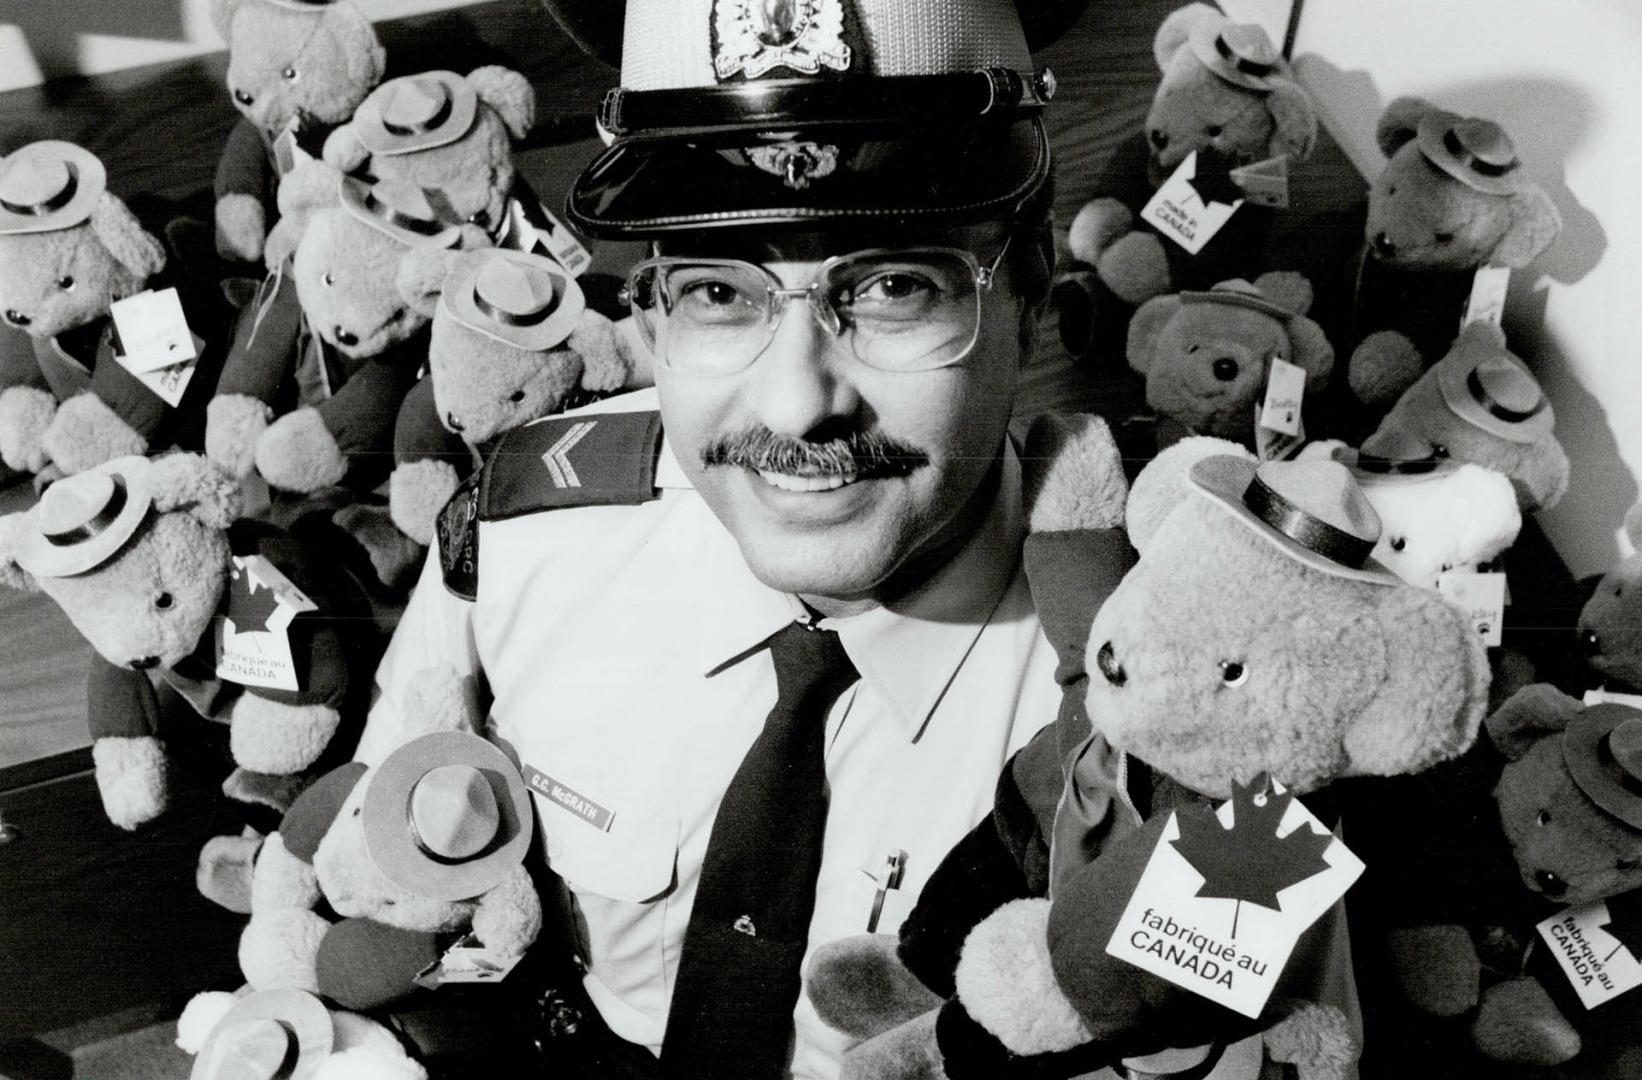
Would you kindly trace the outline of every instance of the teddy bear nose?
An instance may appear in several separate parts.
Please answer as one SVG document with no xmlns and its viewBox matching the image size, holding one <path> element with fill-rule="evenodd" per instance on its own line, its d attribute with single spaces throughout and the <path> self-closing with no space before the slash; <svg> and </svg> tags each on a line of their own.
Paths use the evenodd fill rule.
<svg viewBox="0 0 1642 1080">
<path fill-rule="evenodd" d="M 1113 686 L 1121 686 L 1125 684 L 1127 677 L 1123 668 L 1116 658 L 1112 644 L 1109 640 L 1101 646 L 1097 653 L 1096 660 L 1097 667 L 1104 678 Z"/>
<path fill-rule="evenodd" d="M 1375 234 L 1372 240 L 1372 244 L 1376 253 L 1382 256 L 1389 257 L 1396 253 L 1396 245 L 1384 231 Z"/>
<path fill-rule="evenodd" d="M 447 412 L 446 419 L 446 425 L 448 429 L 454 432 L 463 432 L 464 426 L 453 413 Z"/>
<path fill-rule="evenodd" d="M 31 321 L 28 317 L 19 312 L 14 309 L 7 309 L 4 313 L 5 320 L 15 326 L 22 327 L 29 325 Z"/>
<path fill-rule="evenodd" d="M 1213 375 L 1218 381 L 1227 382 L 1234 381 L 1239 372 L 1239 366 L 1235 359 L 1227 357 L 1222 357 L 1213 361 L 1212 368 Z"/>
<path fill-rule="evenodd" d="M 236 101 L 242 106 L 249 107 L 253 104 L 255 99 L 253 95 L 241 89 L 234 89 L 233 94 Z"/>
<path fill-rule="evenodd" d="M 1540 890 L 1548 896 L 1554 897 L 1562 895 L 1567 890 L 1567 883 L 1551 871 L 1539 870 L 1534 872 L 1534 879 Z"/>
<path fill-rule="evenodd" d="M 1588 655 L 1598 655 L 1602 650 L 1601 639 L 1595 630 L 1587 630 L 1581 634 L 1581 644 L 1584 652 Z"/>
<path fill-rule="evenodd" d="M 1151 129 L 1148 134 L 1149 141 L 1154 148 L 1158 150 L 1163 150 L 1168 146 L 1170 139 L 1168 134 L 1160 129 Z"/>
<path fill-rule="evenodd" d="M 335 338 L 340 345 L 347 346 L 354 346 L 358 343 L 359 338 L 339 325 L 334 328 Z"/>
<path fill-rule="evenodd" d="M 156 667 L 160 659 L 156 656 L 146 656 L 131 660 L 128 665 L 135 670 L 144 670 Z"/>
</svg>

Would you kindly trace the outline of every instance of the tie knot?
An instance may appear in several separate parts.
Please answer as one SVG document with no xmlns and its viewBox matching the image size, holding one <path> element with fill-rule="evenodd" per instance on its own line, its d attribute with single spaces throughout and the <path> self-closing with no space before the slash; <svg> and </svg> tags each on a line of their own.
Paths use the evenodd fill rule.
<svg viewBox="0 0 1642 1080">
<path fill-rule="evenodd" d="M 769 646 L 777 677 L 779 702 L 796 711 L 818 710 L 824 715 L 827 708 L 859 675 L 835 631 L 814 628 L 795 621 L 770 638 Z"/>
</svg>

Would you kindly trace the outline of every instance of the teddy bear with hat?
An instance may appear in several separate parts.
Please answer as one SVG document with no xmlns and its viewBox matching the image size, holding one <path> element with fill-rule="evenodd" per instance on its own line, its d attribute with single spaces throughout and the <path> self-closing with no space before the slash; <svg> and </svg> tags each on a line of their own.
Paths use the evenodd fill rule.
<svg viewBox="0 0 1642 1080">
<path fill-rule="evenodd" d="M 1602 577 L 1581 610 L 1576 627 L 1579 646 L 1590 669 L 1611 689 L 1622 692 L 1642 692 L 1642 501 L 1631 507 L 1624 519 L 1624 532 L 1631 545 L 1632 554 L 1623 559 Z"/>
<path fill-rule="evenodd" d="M 383 1080 L 427 1080 L 427 1070 L 409 1056 L 400 1040 L 384 1025 L 357 1013 L 331 1009 L 311 994 L 291 988 L 234 994 L 218 991 L 202 993 L 191 999 L 178 1020 L 177 1046 L 195 1057 L 188 1080 Z"/>
<path fill-rule="evenodd" d="M 390 478 L 390 513 L 400 529 L 423 546 L 432 543 L 435 517 L 486 450 L 504 433 L 538 418 L 615 391 L 648 383 L 649 368 L 629 319 L 617 325 L 588 306 L 578 281 L 548 257 L 498 248 L 468 250 L 424 249 L 414 253 L 401 278 L 406 300 L 432 320 L 427 376 L 407 395 L 401 407 L 395 435 L 395 469 Z"/>
<path fill-rule="evenodd" d="M 1156 33 L 1152 49 L 1163 74 L 1144 124 L 1144 166 L 1123 156 L 1114 164 L 1124 174 L 1114 183 L 1103 183 L 1073 218 L 1066 244 L 1074 265 L 1059 276 L 1056 292 L 1068 346 L 1081 353 L 1101 314 L 1120 324 L 1129 307 L 1180 289 L 1204 289 L 1221 280 L 1254 277 L 1262 269 L 1257 261 L 1272 220 L 1270 208 L 1247 202 L 1195 256 L 1162 236 L 1136 216 L 1155 191 L 1193 152 L 1197 153 L 1196 182 L 1213 180 L 1223 192 L 1223 202 L 1242 195 L 1230 171 L 1270 159 L 1303 162 L 1314 149 L 1317 129 L 1316 106 L 1264 29 L 1253 23 L 1235 23 L 1207 3 L 1191 3 L 1170 13 Z"/>
<path fill-rule="evenodd" d="M 1149 300 L 1136 311 L 1128 329 L 1127 354 L 1131 368 L 1146 378 L 1146 402 L 1183 433 L 1212 435 L 1254 446 L 1261 408 L 1273 364 L 1280 360 L 1302 369 L 1305 393 L 1321 390 L 1333 369 L 1334 352 L 1321 328 L 1305 315 L 1311 303 L 1311 284 L 1300 274 L 1273 271 L 1251 283 L 1237 278 L 1201 291 L 1190 290 Z M 1296 400 L 1294 418 L 1298 423 L 1300 402 Z"/>
<path fill-rule="evenodd" d="M 1255 1017 L 1235 1013 L 1105 953 L 1134 888 L 1168 823 L 1224 799 L 1250 796 L 1262 777 L 1276 779 L 1330 827 L 1339 816 L 1336 782 L 1416 772 L 1463 751 L 1476 735 L 1490 677 L 1481 645 L 1460 612 L 1432 593 L 1406 585 L 1370 557 L 1380 529 L 1372 508 L 1342 463 L 1313 460 L 1257 462 L 1246 450 L 1223 440 L 1195 436 L 1166 450 L 1137 477 L 1122 513 L 1139 560 L 1124 550 L 1111 513 L 1061 523 L 1035 514 L 1024 557 L 1065 694 L 1058 719 L 1007 765 L 992 815 L 954 850 L 926 886 L 896 945 L 872 936 L 836 943 L 817 957 L 806 984 L 820 1014 L 858 1038 L 853 1076 L 870 1077 L 1000 1075 L 1013 1068 L 1037 1067 L 1045 1075 L 1076 1075 L 1125 1062 L 1130 1075 L 1255 1076 L 1286 1061 L 1307 1077 L 1349 1076 L 1361 1043 L 1351 1013 L 1350 971 L 1342 967 L 1343 909 L 1337 900 L 1300 938 L 1263 1010 Z M 863 983 L 883 990 L 877 1010 L 839 1008 Z M 903 965 L 928 988 L 920 996 L 894 966 Z M 918 1012 L 932 989 L 940 1008 Z"/>
<path fill-rule="evenodd" d="M 276 192 L 281 179 L 301 157 L 319 157 L 327 135 L 350 117 L 383 75 L 386 55 L 369 20 L 349 0 L 211 0 L 211 21 L 229 49 L 227 88 L 241 118 L 230 133 L 219 160 L 214 183 L 217 251 L 227 260 L 260 263 L 267 233 L 277 218 Z"/>
<path fill-rule="evenodd" d="M 381 643 L 363 618 L 364 599 L 323 569 L 327 564 L 293 537 L 240 516 L 239 485 L 200 455 L 177 453 L 153 459 L 124 456 L 58 481 L 28 510 L 0 518 L 0 582 L 46 593 L 94 648 L 88 673 L 88 716 L 97 784 L 109 820 L 131 830 L 163 812 L 167 801 L 167 740 L 204 741 L 200 719 L 228 724 L 228 749 L 237 767 L 223 788 L 241 802 L 281 812 L 309 778 L 350 752 Z"/>
<path fill-rule="evenodd" d="M 333 770 L 301 794 L 256 856 L 251 878 L 251 918 L 241 938 L 239 957 L 246 980 L 257 989 L 285 986 L 317 992 L 348 1009 L 375 1009 L 401 1002 L 433 979 L 460 980 L 470 963 L 501 969 L 514 963 L 538 936 L 542 923 L 541 899 L 523 863 L 533 831 L 531 798 L 518 769 L 503 751 L 475 732 L 480 721 L 473 686 L 446 667 L 424 671 L 406 690 L 407 713 L 413 720 L 407 740 L 372 767 L 356 761 Z M 484 950 L 471 963 L 448 951 L 453 945 Z M 316 910 L 322 903 L 339 918 L 329 919 Z"/>
<path fill-rule="evenodd" d="M 1360 449 L 1366 454 L 1393 458 L 1404 444 L 1429 445 L 1438 458 L 1481 465 L 1508 476 L 1524 513 L 1552 507 L 1562 498 L 1569 480 L 1569 461 L 1554 433 L 1555 411 L 1523 361 L 1508 350 L 1503 333 L 1489 322 L 1472 322 L 1462 330 L 1445 356 L 1416 379 L 1393 405 Z"/>
<path fill-rule="evenodd" d="M 1475 273 L 1482 267 L 1523 268 L 1553 243 L 1561 229 L 1561 216 L 1551 198 L 1529 177 L 1507 132 L 1493 120 L 1460 116 L 1414 97 L 1393 100 L 1379 120 L 1375 136 L 1388 161 L 1370 187 L 1364 249 L 1359 259 L 1354 292 L 1349 383 L 1358 399 L 1382 411 L 1429 365 L 1444 354 L 1465 315 Z"/>
<path fill-rule="evenodd" d="M 106 168 L 95 155 L 71 143 L 47 140 L 24 145 L 0 161 L 0 310 L 6 327 L 0 349 L 0 460 L 8 470 L 35 474 L 54 464 L 56 472 L 73 473 L 114 457 L 158 451 L 174 444 L 198 448 L 205 408 L 222 362 L 222 312 L 178 282 L 181 312 L 195 338 L 205 340 L 192 361 L 153 364 L 149 355 L 128 356 L 110 313 L 116 302 L 169 285 L 166 249 L 109 189 Z"/>
</svg>

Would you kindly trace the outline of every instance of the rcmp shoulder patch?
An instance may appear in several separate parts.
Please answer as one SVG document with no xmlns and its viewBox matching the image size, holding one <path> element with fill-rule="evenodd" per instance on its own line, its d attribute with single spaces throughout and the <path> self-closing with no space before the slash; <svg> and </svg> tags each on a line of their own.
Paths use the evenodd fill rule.
<svg viewBox="0 0 1642 1080">
<path fill-rule="evenodd" d="M 460 485 L 436 518 L 435 527 L 443 581 L 447 590 L 461 599 L 472 601 L 476 600 L 478 559 L 478 509 L 481 472 L 475 472 Z"/>
<path fill-rule="evenodd" d="M 634 505 L 656 499 L 655 472 L 662 434 L 659 411 L 602 413 L 554 417 L 508 432 L 499 442 L 481 474 L 477 512 L 479 520 L 493 521 L 549 509 L 596 505 Z"/>
</svg>

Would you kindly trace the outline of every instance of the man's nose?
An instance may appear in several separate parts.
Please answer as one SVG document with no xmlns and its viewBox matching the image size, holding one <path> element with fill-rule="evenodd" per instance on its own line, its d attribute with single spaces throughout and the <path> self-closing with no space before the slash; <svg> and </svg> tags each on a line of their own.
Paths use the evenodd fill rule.
<svg viewBox="0 0 1642 1080">
<path fill-rule="evenodd" d="M 774 433 L 800 438 L 827 419 L 852 413 L 858 405 L 858 396 L 849 376 L 845 342 L 824 327 L 803 299 L 793 298 L 783 308 L 773 337 L 750 371 L 749 404 L 758 418 Z"/>
</svg>

